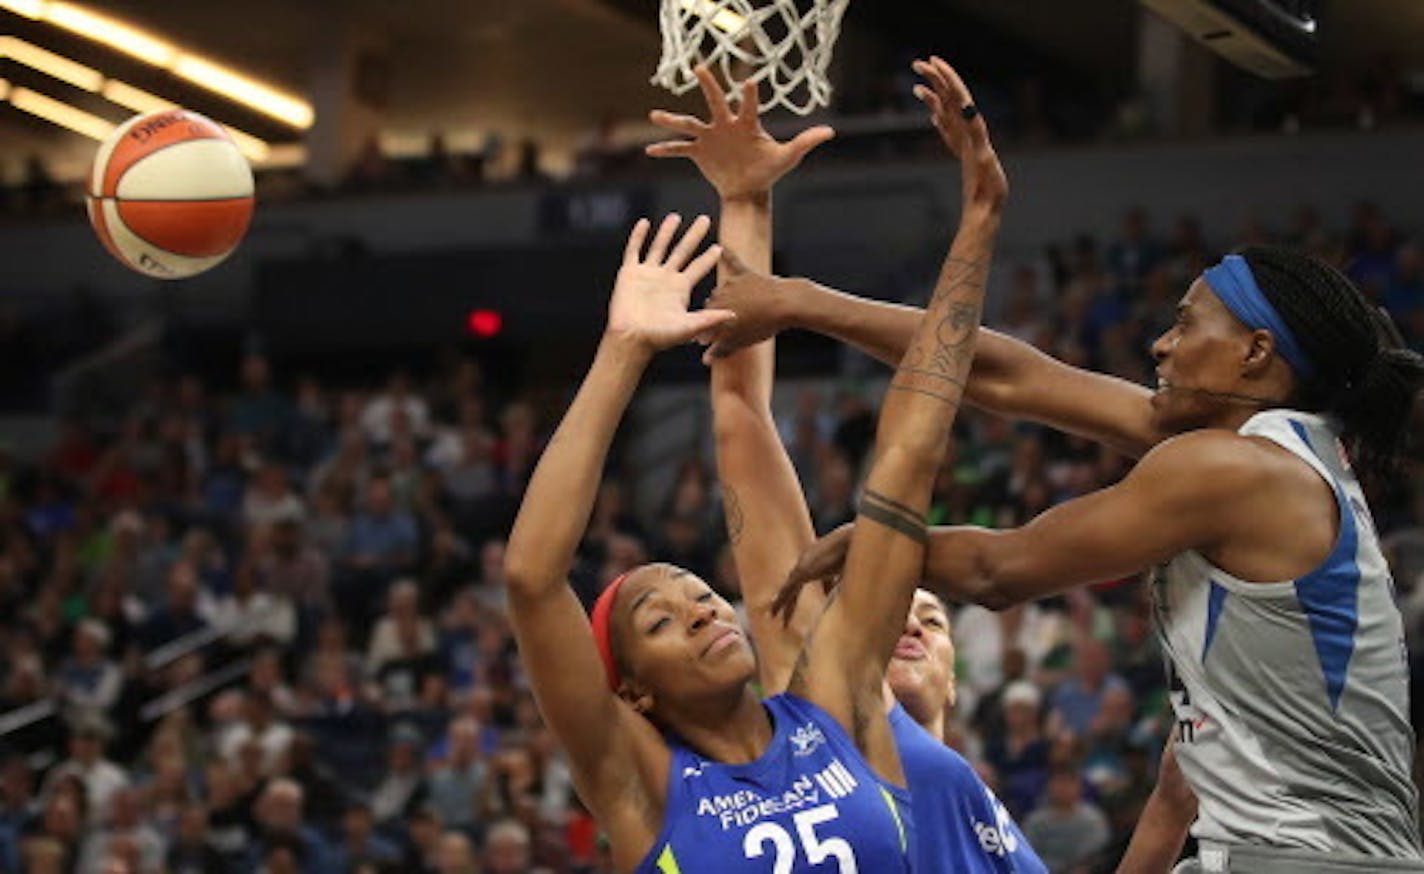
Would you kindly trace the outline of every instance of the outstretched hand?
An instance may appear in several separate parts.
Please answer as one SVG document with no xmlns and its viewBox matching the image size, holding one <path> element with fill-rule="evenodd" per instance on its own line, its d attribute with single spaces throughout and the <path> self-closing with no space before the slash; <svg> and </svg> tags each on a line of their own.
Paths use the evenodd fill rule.
<svg viewBox="0 0 1424 874">
<path fill-rule="evenodd" d="M 721 259 L 722 281 L 707 299 L 707 307 L 733 312 L 737 318 L 719 329 L 711 339 L 711 344 L 703 356 L 703 362 L 710 365 L 714 359 L 727 357 L 742 349 L 773 337 L 787 326 L 784 309 L 796 281 L 751 270 L 732 249 L 724 249 Z"/>
<path fill-rule="evenodd" d="M 721 254 L 721 247 L 713 244 L 693 259 L 712 222 L 705 216 L 699 216 L 668 253 L 681 220 L 677 214 L 670 214 L 663 220 L 645 256 L 641 254 L 651 226 L 647 219 L 640 219 L 631 231 L 610 303 L 605 335 L 633 341 L 652 352 L 690 341 L 700 334 L 711 331 L 735 318 L 731 312 L 714 308 L 688 312 L 692 288 L 714 268 Z"/>
<path fill-rule="evenodd" d="M 692 116 L 656 110 L 650 113 L 650 120 L 659 127 L 692 139 L 657 142 L 646 147 L 647 154 L 655 158 L 684 157 L 691 158 L 724 201 L 765 196 L 777 180 L 796 167 L 811 150 L 834 137 L 834 130 L 824 125 L 809 128 L 786 143 L 778 142 L 765 131 L 760 122 L 757 85 L 750 81 L 742 83 L 740 103 L 734 115 L 726 94 L 708 69 L 702 65 L 695 72 L 708 106 L 709 122 Z"/>
<path fill-rule="evenodd" d="M 840 575 L 845 563 L 855 525 L 852 521 L 842 525 L 807 548 L 798 559 L 772 604 L 772 615 L 781 617 L 783 623 L 789 622 L 795 611 L 802 589 L 808 584 L 819 581 L 825 592 L 829 593 L 840 581 Z"/>
<path fill-rule="evenodd" d="M 976 207 L 998 211 L 1009 194 L 1007 177 L 990 140 L 983 115 L 979 112 L 967 87 L 954 69 L 941 58 L 934 56 L 929 61 L 917 60 L 911 66 L 926 82 L 915 86 L 913 94 L 930 109 L 932 123 L 951 152 L 962 164 L 963 203 L 966 210 Z"/>
</svg>

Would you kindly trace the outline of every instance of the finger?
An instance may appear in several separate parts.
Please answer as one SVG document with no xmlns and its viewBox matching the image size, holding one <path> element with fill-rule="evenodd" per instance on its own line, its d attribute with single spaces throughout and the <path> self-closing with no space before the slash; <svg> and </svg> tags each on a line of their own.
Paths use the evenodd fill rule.
<svg viewBox="0 0 1424 874">
<path fill-rule="evenodd" d="M 690 115 L 674 113 L 661 110 L 654 110 L 649 113 L 649 120 L 657 126 L 689 136 L 698 136 L 709 130 L 709 126 L 704 122 Z"/>
<path fill-rule="evenodd" d="M 915 71 L 925 80 L 926 85 L 932 89 L 943 99 L 949 96 L 950 84 L 939 69 L 930 61 L 917 61 L 914 66 Z"/>
<path fill-rule="evenodd" d="M 682 271 L 693 286 L 712 271 L 721 257 L 723 250 L 720 245 L 715 244 L 709 247 Z"/>
<path fill-rule="evenodd" d="M 820 125 L 802 132 L 792 139 L 788 145 L 798 162 L 804 158 L 812 150 L 835 137 L 835 130 L 827 126 Z"/>
<path fill-rule="evenodd" d="M 914 95 L 930 109 L 932 122 L 938 127 L 942 124 L 944 109 L 939 97 L 933 89 L 923 85 L 916 85 L 914 89 Z"/>
<path fill-rule="evenodd" d="M 644 263 L 660 265 L 664 262 L 668 246 L 681 222 L 681 217 L 676 213 L 671 213 L 665 217 L 660 226 L 647 253 Z"/>
<path fill-rule="evenodd" d="M 650 226 L 648 219 L 640 218 L 635 224 L 630 234 L 625 248 L 624 263 L 638 263 L 641 251 L 647 236 Z"/>
<path fill-rule="evenodd" d="M 666 262 L 667 266 L 675 270 L 680 270 L 694 254 L 704 238 L 711 224 L 711 220 L 705 215 L 699 215 L 689 227 L 674 249 Z"/>
<path fill-rule="evenodd" d="M 755 125 L 759 118 L 759 92 L 757 82 L 749 78 L 740 85 L 740 97 L 737 120 L 744 125 Z"/>
<path fill-rule="evenodd" d="M 695 74 L 707 103 L 711 119 L 713 124 L 730 122 L 732 117 L 725 93 L 707 66 L 703 65 L 696 68 Z"/>
<path fill-rule="evenodd" d="M 685 326 L 685 335 L 690 339 L 700 334 L 714 330 L 736 319 L 736 314 L 727 310 L 710 310 L 704 309 L 688 313 L 684 322 Z"/>
<path fill-rule="evenodd" d="M 665 141 L 646 145 L 645 152 L 648 156 L 656 158 L 693 157 L 695 150 L 696 143 L 685 141 Z"/>
<path fill-rule="evenodd" d="M 941 58 L 935 57 L 933 62 L 940 75 L 946 79 L 954 101 L 946 107 L 955 112 L 960 112 L 966 107 L 974 105 L 972 93 L 954 68 Z M 988 137 L 987 126 L 982 113 L 978 113 L 974 118 L 967 121 L 966 126 L 975 147 L 987 144 Z"/>
</svg>

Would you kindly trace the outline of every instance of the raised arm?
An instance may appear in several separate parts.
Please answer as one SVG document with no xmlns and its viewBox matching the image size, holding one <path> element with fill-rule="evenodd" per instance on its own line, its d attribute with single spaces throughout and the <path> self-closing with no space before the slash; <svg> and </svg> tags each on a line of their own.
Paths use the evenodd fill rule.
<svg viewBox="0 0 1424 874">
<path fill-rule="evenodd" d="M 728 317 L 720 311 L 686 312 L 692 286 L 710 271 L 720 253 L 718 246 L 692 258 L 710 223 L 701 216 L 668 256 L 678 222 L 674 215 L 662 223 L 645 260 L 640 254 L 650 226 L 641 219 L 632 232 L 610 304 L 608 324 L 593 363 L 577 395 L 535 469 L 508 542 L 505 561 L 512 622 L 522 658 L 543 716 L 568 752 L 579 792 L 605 825 L 627 845 L 650 844 L 656 834 L 646 835 L 646 805 L 635 791 L 647 785 L 661 789 L 657 771 L 666 771 L 668 752 L 656 730 L 609 690 L 585 611 L 565 580 L 578 542 L 588 522 L 611 440 L 647 363 L 656 351 L 686 341 Z"/>
<path fill-rule="evenodd" d="M 1020 340 L 988 329 L 981 329 L 965 397 L 971 404 L 996 414 L 1035 421 L 1100 442 L 1134 458 L 1169 436 L 1151 426 L 1149 390 L 1128 381 L 1064 364 Z M 758 269 L 718 289 L 713 303 L 738 314 L 737 320 L 722 331 L 705 357 L 715 359 L 788 328 L 802 328 L 839 339 L 892 366 L 901 360 L 923 312 L 917 308 L 856 297 L 804 279 L 773 277 Z"/>
<path fill-rule="evenodd" d="M 814 530 L 799 479 L 777 432 L 770 405 L 774 372 L 774 340 L 768 339 L 712 361 L 711 391 L 718 472 L 724 497 L 728 537 L 735 559 L 751 635 L 757 650 L 759 676 L 764 694 L 782 692 L 807 632 L 824 607 L 823 597 L 807 597 L 787 624 L 773 620 L 770 609 L 777 590 L 803 549 L 814 541 Z M 809 151 L 832 136 L 830 128 L 815 126 L 786 143 L 778 143 L 766 133 L 759 122 L 757 86 L 745 83 L 735 114 L 719 84 L 704 67 L 696 71 L 708 106 L 709 121 L 663 112 L 651 113 L 653 123 L 691 139 L 650 145 L 647 153 L 656 157 L 690 157 L 720 197 L 720 238 L 725 250 L 720 278 L 725 282 L 750 267 L 762 271 L 770 270 L 772 229 L 771 199 L 773 183 L 799 164 Z"/>
<path fill-rule="evenodd" d="M 937 58 L 914 67 L 933 87 L 916 86 L 916 95 L 930 106 L 936 128 L 962 163 L 963 210 L 960 224 L 932 298 L 887 392 L 878 421 L 876 453 L 866 484 L 839 591 L 813 631 L 791 678 L 789 689 L 822 707 L 844 724 L 880 775 L 897 782 L 903 779 L 888 723 L 883 717 L 882 685 L 887 664 L 922 572 L 927 533 L 924 518 L 936 472 L 941 465 L 972 358 L 990 260 L 1007 191 L 1007 181 L 968 90 L 949 66 Z"/>
</svg>

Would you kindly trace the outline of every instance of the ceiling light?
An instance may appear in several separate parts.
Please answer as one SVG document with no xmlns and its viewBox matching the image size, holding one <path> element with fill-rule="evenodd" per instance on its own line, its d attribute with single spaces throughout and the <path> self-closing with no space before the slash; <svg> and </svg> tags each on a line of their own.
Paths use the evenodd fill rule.
<svg viewBox="0 0 1424 874">
<path fill-rule="evenodd" d="M 101 95 L 109 101 L 139 113 L 146 113 L 173 108 L 176 104 L 158 96 L 134 87 L 116 79 L 109 79 L 100 90 Z"/>
<path fill-rule="evenodd" d="M 166 66 L 171 63 L 176 53 L 175 47 L 171 44 L 127 25 L 70 3 L 62 2 L 50 2 L 45 12 L 45 20 L 57 26 L 71 31 L 157 66 Z"/>
<path fill-rule="evenodd" d="M 310 104 L 295 97 L 285 94 L 224 67 L 192 55 L 179 55 L 171 67 L 172 72 L 201 86 L 299 128 L 308 128 L 312 125 L 314 114 Z"/>
<path fill-rule="evenodd" d="M 9 101 L 17 108 L 96 140 L 103 140 L 114 130 L 115 125 L 103 119 L 78 109 L 68 104 L 29 89 L 17 87 L 10 92 Z"/>
<path fill-rule="evenodd" d="M 43 14 L 46 5 L 45 0 L 0 0 L 0 8 L 6 9 L 19 15 L 34 19 L 40 18 Z"/>
<path fill-rule="evenodd" d="M 87 91 L 98 91 L 104 79 L 101 72 L 14 37 L 0 37 L 0 57 L 6 57 Z"/>
<path fill-rule="evenodd" d="M 0 79 L 0 100 L 5 99 L 9 94 L 11 87 L 10 83 L 4 79 Z"/>
<path fill-rule="evenodd" d="M 262 140 L 230 126 L 223 125 L 224 129 L 233 140 L 241 153 L 251 161 L 260 162 L 266 161 L 270 153 L 269 144 Z"/>
</svg>

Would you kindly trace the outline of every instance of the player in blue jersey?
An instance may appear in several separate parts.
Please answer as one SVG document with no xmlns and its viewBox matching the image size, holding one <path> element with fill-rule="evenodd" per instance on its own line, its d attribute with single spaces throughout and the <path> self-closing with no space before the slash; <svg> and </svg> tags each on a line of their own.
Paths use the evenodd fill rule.
<svg viewBox="0 0 1424 874">
<path fill-rule="evenodd" d="M 712 359 L 711 391 L 719 472 L 726 506 L 728 530 L 752 634 L 759 654 L 759 673 L 764 693 L 771 695 L 785 688 L 798 649 L 825 605 L 824 597 L 806 597 L 786 625 L 770 616 L 771 603 L 798 556 L 815 538 L 798 478 L 778 435 L 770 407 L 774 369 L 774 341 L 768 340 L 734 355 Z M 888 669 L 887 709 L 915 806 L 917 871 L 1042 872 L 1046 870 L 1004 808 L 966 760 L 943 742 L 944 720 L 953 680 L 953 652 L 947 611 L 936 595 L 918 590 Z M 691 139 L 649 145 L 652 157 L 690 157 L 720 196 L 720 239 L 734 256 L 724 257 L 724 278 L 734 279 L 748 269 L 769 270 L 771 258 L 771 197 L 773 184 L 797 165 L 807 150 L 832 135 L 828 127 L 811 128 L 782 150 L 759 125 L 756 90 L 745 88 L 735 116 L 726 107 L 726 97 L 711 75 L 698 74 L 709 107 L 709 121 L 658 111 L 650 116 L 654 123 Z M 942 131 L 955 121 L 940 114 L 933 121 Z M 917 69 L 926 76 L 934 74 L 933 62 Z"/>
<path fill-rule="evenodd" d="M 931 80 L 944 131 L 962 162 L 963 216 L 939 282 L 880 412 L 877 459 L 870 473 L 839 590 L 803 643 L 782 693 L 763 702 L 754 686 L 757 663 L 730 606 L 695 576 L 667 565 L 645 565 L 615 582 L 599 597 L 590 623 L 564 578 L 590 513 L 608 446 L 643 371 L 655 352 L 690 340 L 726 321 L 727 313 L 686 311 L 692 285 L 710 270 L 717 248 L 692 258 L 710 223 L 700 218 L 674 247 L 676 217 L 666 219 L 644 255 L 648 223 L 637 223 L 616 281 L 602 342 L 587 376 L 533 474 L 506 550 L 510 611 L 521 654 L 542 713 L 568 754 L 577 790 L 609 836 L 618 870 L 670 874 L 911 871 L 913 821 L 883 696 L 885 667 L 900 635 L 924 559 L 925 511 L 972 358 L 987 272 L 1008 187 L 982 122 L 957 76 L 936 71 Z"/>
<path fill-rule="evenodd" d="M 1176 324 L 1152 345 L 1159 377 L 1155 391 L 1070 367 L 1002 338 L 987 338 L 968 396 L 995 411 L 1020 415 L 1098 439 L 1142 459 L 1121 483 L 1053 508 L 1017 530 L 950 528 L 935 531 L 925 576 L 944 594 L 1001 608 L 1086 583 L 1157 569 L 1152 589 L 1157 632 L 1172 665 L 1170 685 L 1177 721 L 1173 751 L 1163 766 L 1179 767 L 1197 802 L 1192 831 L 1202 849 L 1197 870 L 1269 872 L 1424 871 L 1412 774 L 1414 738 L 1408 719 L 1408 671 L 1393 588 L 1356 471 L 1376 479 L 1389 476 L 1418 428 L 1417 415 L 1424 359 L 1404 348 L 1390 321 L 1332 266 L 1292 249 L 1248 247 L 1204 272 L 1182 299 Z M 762 276 L 739 289 L 744 300 L 779 298 L 779 324 L 805 291 L 828 331 L 891 352 L 899 307 L 843 305 L 839 294 Z M 834 572 L 845 531 L 814 547 L 794 573 L 786 604 L 799 584 Z M 735 306 L 740 332 L 755 338 L 768 327 Z"/>
</svg>

